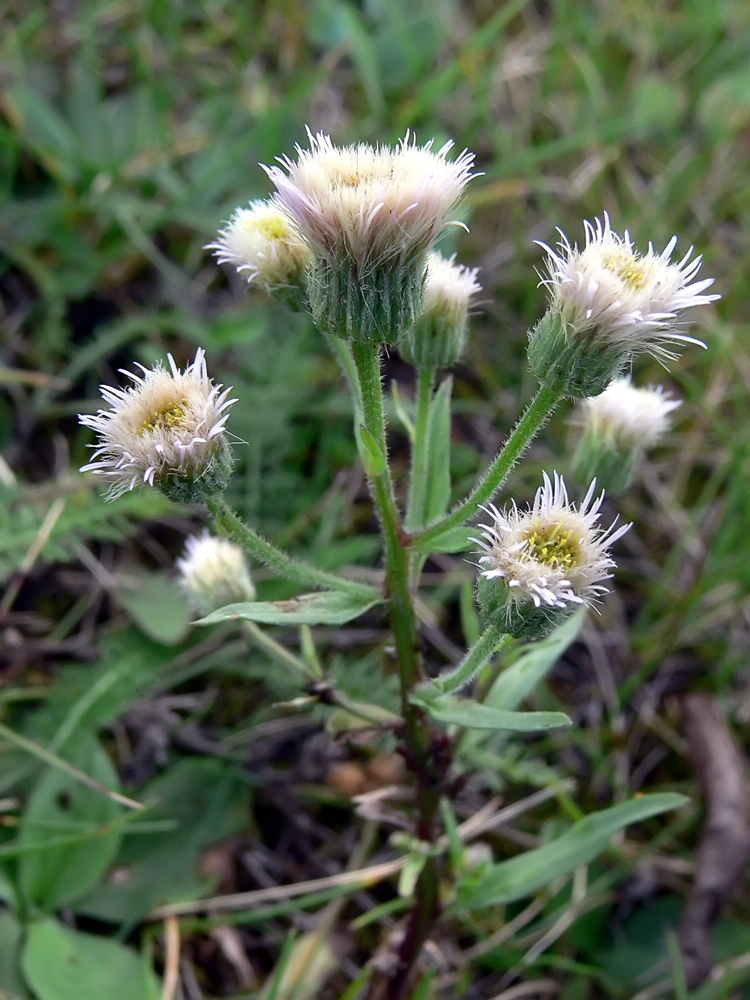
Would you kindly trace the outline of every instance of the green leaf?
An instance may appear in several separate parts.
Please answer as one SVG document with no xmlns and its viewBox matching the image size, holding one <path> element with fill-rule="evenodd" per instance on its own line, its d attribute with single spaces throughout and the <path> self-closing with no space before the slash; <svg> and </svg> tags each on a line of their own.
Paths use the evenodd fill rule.
<svg viewBox="0 0 750 1000">
<path fill-rule="evenodd" d="M 0 997 L 4 997 L 9 993 L 11 998 L 28 996 L 21 978 L 19 966 L 20 952 L 23 933 L 22 928 L 15 915 L 8 911 L 0 912 Z"/>
<path fill-rule="evenodd" d="M 112 940 L 68 929 L 53 919 L 49 918 L 31 924 L 22 960 L 24 974 L 40 1000 L 101 1000 L 107 996 L 121 1000 L 158 1000 L 159 985 L 156 977 L 135 952 Z"/>
<path fill-rule="evenodd" d="M 517 659 L 500 674 L 485 698 L 484 703 L 492 708 L 514 710 L 535 688 L 577 637 L 586 618 L 586 609 L 580 609 L 567 619 L 547 637 L 527 645 L 522 649 Z"/>
<path fill-rule="evenodd" d="M 18 902 L 16 889 L 8 871 L 4 865 L 0 862 L 0 902 L 13 909 L 18 909 Z"/>
<path fill-rule="evenodd" d="M 386 458 L 372 434 L 362 423 L 361 424 L 355 428 L 360 455 L 365 465 L 366 471 L 369 477 L 375 477 L 383 474 L 386 469 Z"/>
<path fill-rule="evenodd" d="M 207 625 L 232 620 L 246 620 L 268 624 L 289 625 L 344 624 L 360 616 L 380 601 L 376 599 L 335 591 L 325 591 L 301 595 L 290 600 L 273 602 L 253 602 L 230 604 L 199 620 L 198 624 Z"/>
<path fill-rule="evenodd" d="M 492 708 L 469 699 L 460 699 L 448 694 L 440 694 L 435 697 L 425 696 L 424 688 L 420 690 L 421 697 L 413 695 L 410 700 L 415 704 L 421 707 L 433 718 L 443 723 L 454 724 L 473 729 L 505 730 L 515 732 L 534 732 L 571 726 L 571 721 L 568 716 L 560 712 L 518 712 Z"/>
<path fill-rule="evenodd" d="M 332 735 L 337 736 L 344 732 L 354 731 L 371 727 L 375 725 L 386 726 L 392 726 L 400 721 L 400 717 L 394 713 L 376 704 L 349 700 L 350 711 L 345 708 L 338 708 L 329 715 L 326 721 L 326 731 Z"/>
<path fill-rule="evenodd" d="M 435 394 L 430 407 L 428 447 L 428 483 L 426 497 L 425 523 L 430 523 L 443 515 L 447 508 L 450 498 L 451 481 L 450 474 L 450 453 L 451 433 L 450 410 L 452 386 L 452 378 L 448 377 L 443 382 Z"/>
<path fill-rule="evenodd" d="M 450 529 L 437 537 L 424 543 L 417 537 L 411 545 L 412 550 L 428 554 L 435 553 L 453 553 L 465 551 L 475 546 L 475 540 L 479 532 L 476 527 L 459 527 Z"/>
<path fill-rule="evenodd" d="M 478 611 L 473 584 L 467 579 L 461 586 L 459 594 L 459 603 L 461 626 L 462 632 L 465 639 L 467 648 L 474 646 L 480 639 L 482 632 L 482 622 Z"/>
<path fill-rule="evenodd" d="M 591 861 L 606 848 L 613 835 L 628 825 L 683 805 L 688 801 L 686 797 L 675 793 L 660 793 L 643 796 L 590 815 L 579 821 L 556 840 L 484 870 L 479 884 L 468 883 L 459 890 L 457 908 L 473 910 L 512 902 L 529 895 L 560 877 Z"/>
<path fill-rule="evenodd" d="M 90 890 L 108 869 L 117 852 L 121 835 L 119 831 L 114 831 L 76 845 L 35 851 L 22 855 L 19 865 L 19 880 L 21 892 L 27 903 L 49 911 L 71 903 Z M 112 821 L 121 814 L 121 807 L 99 792 L 82 784 L 69 775 L 56 769 L 48 769 L 33 789 L 21 822 L 18 841 L 20 846 L 36 844 L 64 834 L 85 833 Z M 71 763 L 108 788 L 117 790 L 119 786 L 118 776 L 108 756 L 93 737 L 87 734 L 80 737 L 65 756 Z"/>
<path fill-rule="evenodd" d="M 176 645 L 187 635 L 191 616 L 186 596 L 179 586 L 164 573 L 156 572 L 144 572 L 136 575 L 130 575 L 119 591 L 120 602 L 130 615 L 137 626 L 150 638 L 165 645 Z"/>
<path fill-rule="evenodd" d="M 224 761 L 192 759 L 181 762 L 139 791 L 139 799 L 147 803 L 158 803 L 149 810 L 148 822 L 168 822 L 173 828 L 124 837 L 116 862 L 119 879 L 100 885 L 75 905 L 78 912 L 116 923 L 137 923 L 156 907 L 163 904 L 201 897 L 215 888 L 219 876 L 205 877 L 198 872 L 200 857 L 205 849 L 246 829 L 249 789 L 232 764 Z"/>
<path fill-rule="evenodd" d="M 415 436 L 415 427 L 413 422 L 406 410 L 402 401 L 397 381 L 394 379 L 391 383 L 391 394 L 393 407 L 407 434 L 410 440 L 413 441 Z"/>
</svg>

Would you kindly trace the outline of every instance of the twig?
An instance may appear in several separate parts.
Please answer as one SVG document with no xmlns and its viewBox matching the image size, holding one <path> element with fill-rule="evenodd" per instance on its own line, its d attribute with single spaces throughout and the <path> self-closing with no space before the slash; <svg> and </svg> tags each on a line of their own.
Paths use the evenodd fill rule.
<svg viewBox="0 0 750 1000">
<path fill-rule="evenodd" d="M 173 1000 L 179 983 L 180 935 L 179 923 L 175 916 L 166 916 L 165 921 L 165 971 L 163 983 L 162 1000 Z"/>
<path fill-rule="evenodd" d="M 30 740 L 0 723 L 0 736 L 12 744 L 36 757 L 51 766 L 68 774 L 76 780 L 101 793 L 113 801 L 132 809 L 142 810 L 146 807 L 141 803 L 108 788 L 71 764 Z"/>
</svg>

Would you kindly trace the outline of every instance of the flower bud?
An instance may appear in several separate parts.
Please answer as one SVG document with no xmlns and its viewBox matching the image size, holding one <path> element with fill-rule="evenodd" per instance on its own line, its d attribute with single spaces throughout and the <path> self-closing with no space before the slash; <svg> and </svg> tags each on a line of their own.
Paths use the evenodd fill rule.
<svg viewBox="0 0 750 1000">
<path fill-rule="evenodd" d="M 530 334 L 528 354 L 531 369 L 539 380 L 574 398 L 596 396 L 641 353 L 649 353 L 663 362 L 677 357 L 672 347 L 688 343 L 704 346 L 701 342 L 684 334 L 680 314 L 688 308 L 712 302 L 721 296 L 703 294 L 714 279 L 694 280 L 701 265 L 701 256 L 692 259 L 692 247 L 679 263 L 669 263 L 678 238 L 673 237 L 660 255 L 650 245 L 646 254 L 638 253 L 626 231 L 623 238 L 612 232 L 607 214 L 603 223 L 597 219 L 594 224 L 585 221 L 586 245 L 581 251 L 562 234 L 557 251 L 541 243 L 547 254 L 547 277 L 542 280 L 550 294 L 550 308 Z"/>
<path fill-rule="evenodd" d="M 185 555 L 176 561 L 180 583 L 194 608 L 203 617 L 229 604 L 243 602 L 252 602 L 255 598 L 255 588 L 252 582 L 244 553 L 241 547 L 230 540 L 214 537 L 207 533 L 187 538 Z"/>
<path fill-rule="evenodd" d="M 412 327 L 403 332 L 399 345 L 399 351 L 405 360 L 419 367 L 449 367 L 457 361 L 463 352 L 465 346 L 471 300 L 481 287 L 476 279 L 478 270 L 455 264 L 454 258 L 447 260 L 437 253 L 431 253 L 428 258 L 425 282 L 423 311 Z"/>
<path fill-rule="evenodd" d="M 226 439 L 225 424 L 229 415 L 226 411 L 236 400 L 227 398 L 232 389 L 213 384 L 207 373 L 204 351 L 199 348 L 193 362 L 182 372 L 168 354 L 170 371 L 158 364 L 151 370 L 139 365 L 143 375 L 124 372 L 133 384 L 122 389 L 102 385 L 99 390 L 111 409 L 79 416 L 80 423 L 95 430 L 98 436 L 91 462 L 80 468 L 102 476 L 110 485 L 108 499 L 114 499 L 141 483 L 155 486 L 176 502 L 202 503 L 226 487 L 232 468 L 232 454 Z"/>
<path fill-rule="evenodd" d="M 630 524 L 617 527 L 615 521 L 607 530 L 598 525 L 603 494 L 594 500 L 595 480 L 578 508 L 570 502 L 563 478 L 556 473 L 552 482 L 545 472 L 543 486 L 538 490 L 531 508 L 522 512 L 514 505 L 503 513 L 493 505 L 483 508 L 492 517 L 492 524 L 482 525 L 477 592 L 482 617 L 488 625 L 500 624 L 505 632 L 517 638 L 534 639 L 548 634 L 580 605 L 593 605 L 609 590 L 602 582 L 610 577 L 615 564 L 607 549 L 629 529 Z"/>
<path fill-rule="evenodd" d="M 207 245 L 206 249 L 212 249 L 219 263 L 232 263 L 240 274 L 246 274 L 248 282 L 252 282 L 296 311 L 306 307 L 307 289 L 306 273 L 311 257 L 310 248 L 300 234 L 294 221 L 277 201 L 251 201 L 249 208 L 238 208 L 225 228 L 220 231 L 218 242 Z"/>
<path fill-rule="evenodd" d="M 277 191 L 277 198 L 296 221 L 314 254 L 309 271 L 309 299 L 314 321 L 321 331 L 349 339 L 396 344 L 402 331 L 412 325 L 422 309 L 427 254 L 446 225 L 471 175 L 473 155 L 464 150 L 454 162 L 447 159 L 452 142 L 433 153 L 430 143 L 420 147 L 407 135 L 395 149 L 361 144 L 337 148 L 325 133 L 309 134 L 310 150 L 298 146 L 296 162 L 284 156 L 279 165 L 265 168 Z"/>
<path fill-rule="evenodd" d="M 577 478 L 587 482 L 594 476 L 611 493 L 623 492 L 632 482 L 646 450 L 654 446 L 670 426 L 670 414 L 681 405 L 680 401 L 671 399 L 661 388 L 635 388 L 628 378 L 614 380 L 605 391 L 596 397 L 583 400 L 579 405 L 579 419 L 583 432 L 574 456 L 573 463 Z"/>
</svg>

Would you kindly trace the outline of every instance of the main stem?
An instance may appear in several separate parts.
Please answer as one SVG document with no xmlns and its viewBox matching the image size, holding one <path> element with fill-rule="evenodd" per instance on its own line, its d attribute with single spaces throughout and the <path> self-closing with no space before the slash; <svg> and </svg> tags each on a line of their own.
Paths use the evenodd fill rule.
<svg viewBox="0 0 750 1000">
<path fill-rule="evenodd" d="M 561 392 L 555 387 L 542 383 L 508 438 L 480 481 L 468 496 L 444 518 L 413 536 L 420 541 L 420 547 L 424 548 L 424 543 L 432 541 L 451 529 L 460 526 L 477 514 L 479 506 L 490 500 L 503 483 L 535 436 L 551 415 L 562 398 Z"/>
<path fill-rule="evenodd" d="M 388 460 L 382 392 L 379 342 L 356 341 L 351 344 L 361 390 L 363 422 L 385 458 L 385 468 L 380 474 L 368 474 L 371 495 L 383 529 L 386 593 L 390 610 L 399 672 L 404 735 L 407 757 L 416 777 L 417 836 L 427 842 L 435 839 L 435 819 L 439 807 L 440 783 L 434 760 L 432 736 L 427 716 L 409 701 L 409 695 L 421 676 L 421 658 L 416 617 L 409 581 L 409 559 L 405 536 L 395 500 Z M 410 986 L 414 968 L 439 910 L 437 865 L 434 858 L 429 858 L 421 872 L 415 888 L 415 903 L 398 953 L 399 965 L 389 984 L 387 1000 L 403 1000 Z"/>
<path fill-rule="evenodd" d="M 263 538 L 241 520 L 225 501 L 222 495 L 218 494 L 210 498 L 205 505 L 214 516 L 217 528 L 220 533 L 231 538 L 243 547 L 257 559 L 275 571 L 281 576 L 306 586 L 338 590 L 355 596 L 372 597 L 375 592 L 371 587 L 351 581 L 332 573 L 318 569 L 305 563 L 294 559 Z"/>
</svg>

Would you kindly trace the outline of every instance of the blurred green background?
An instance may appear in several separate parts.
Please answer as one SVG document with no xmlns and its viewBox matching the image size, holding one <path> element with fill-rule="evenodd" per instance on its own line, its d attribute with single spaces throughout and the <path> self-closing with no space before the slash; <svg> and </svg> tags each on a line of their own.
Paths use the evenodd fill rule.
<svg viewBox="0 0 750 1000">
<path fill-rule="evenodd" d="M 745 0 L 491 2 L 487 0 L 364 0 L 20 2 L 5 2 L 0 47 L 0 566 L 3 577 L 0 719 L 61 756 L 108 769 L 93 734 L 100 734 L 131 788 L 153 779 L 207 794 L 217 776 L 200 770 L 162 719 L 165 747 L 138 766 L 138 724 L 116 722 L 142 700 L 220 737 L 241 762 L 242 733 L 274 716 L 270 703 L 295 689 L 248 659 L 242 644 L 224 647 L 193 629 L 168 577 L 185 534 L 200 523 L 146 492 L 104 506 L 95 485 L 75 474 L 90 439 L 75 416 L 98 405 L 97 384 L 118 381 L 117 368 L 152 363 L 170 350 L 181 365 L 202 345 L 215 378 L 236 387 L 231 423 L 238 459 L 230 500 L 264 532 L 329 568 L 355 562 L 374 565 L 379 551 L 351 436 L 351 409 L 332 356 L 305 316 L 287 314 L 214 262 L 204 248 L 235 207 L 269 192 L 263 164 L 305 142 L 305 124 L 340 141 L 393 142 L 407 131 L 475 150 L 479 170 L 462 212 L 471 233 L 454 231 L 442 249 L 479 268 L 484 291 L 465 360 L 455 371 L 453 475 L 456 496 L 465 491 L 513 422 L 532 385 L 524 363 L 525 334 L 544 309 L 538 241 L 554 242 L 556 226 L 580 241 L 583 219 L 609 212 L 615 230 L 629 229 L 637 245 L 662 247 L 678 233 L 678 254 L 694 244 L 723 299 L 695 317 L 708 351 L 690 350 L 666 372 L 653 362 L 639 361 L 636 379 L 664 384 L 684 400 L 674 431 L 617 509 L 636 525 L 622 544 L 618 588 L 543 698 L 578 715 L 577 731 L 544 742 L 538 753 L 581 779 L 591 804 L 650 784 L 689 784 L 684 742 L 675 729 L 674 694 L 703 687 L 721 696 L 742 738 L 750 736 L 750 689 L 747 661 L 750 619 L 750 441 L 746 430 L 750 381 L 750 182 L 750 7 Z M 648 951 L 688 884 L 679 870 L 651 891 L 635 925 L 613 902 L 572 924 L 523 973 L 552 983 L 540 995 L 630 997 L 644 985 L 632 974 L 659 960 Z M 54 888 L 43 873 L 9 874 L 24 883 L 17 925 L 0 921 L 0 954 L 15 956 L 27 919 L 87 897 L 119 855 L 116 841 L 92 870 L 84 863 L 78 889 Z M 438 637 L 429 654 L 441 665 L 471 627 L 469 566 L 446 559 L 447 581 L 428 592 Z M 45 773 L 8 742 L 0 799 L 11 803 L 1 835 L 14 844 L 27 815 Z M 533 493 L 542 467 L 568 469 L 571 431 L 564 411 L 544 433 L 510 487 L 520 503 Z M 205 845 L 245 830 L 247 783 L 224 769 L 225 797 L 214 806 L 215 825 L 180 854 L 184 877 Z M 85 911 L 127 935 L 157 901 L 218 886 L 192 879 L 139 907 L 101 897 Z M 380 638 L 378 622 L 351 641 L 357 655 L 333 642 L 327 665 L 367 692 L 377 665 L 359 646 Z M 467 997 L 501 996 L 501 974 L 525 953 L 522 947 L 463 979 Z M 215 968 L 195 944 L 192 956 L 208 998 L 243 978 Z M 36 970 L 0 983 L 12 995 L 69 1000 L 41 981 Z M 733 956 L 750 949 L 747 913 L 740 900 L 725 952 Z M 414 376 L 394 352 L 387 366 L 408 406 Z M 409 448 L 393 412 L 396 472 L 406 470 Z M 696 810 L 677 833 L 688 858 L 699 826 Z M 270 600 L 289 591 L 259 572 L 258 583 Z M 276 928 L 256 969 L 261 974 L 281 940 Z M 74 863 L 52 853 L 52 870 Z M 657 995 L 683 996 L 678 983 Z M 314 877 L 303 868 L 280 879 Z"/>
</svg>

